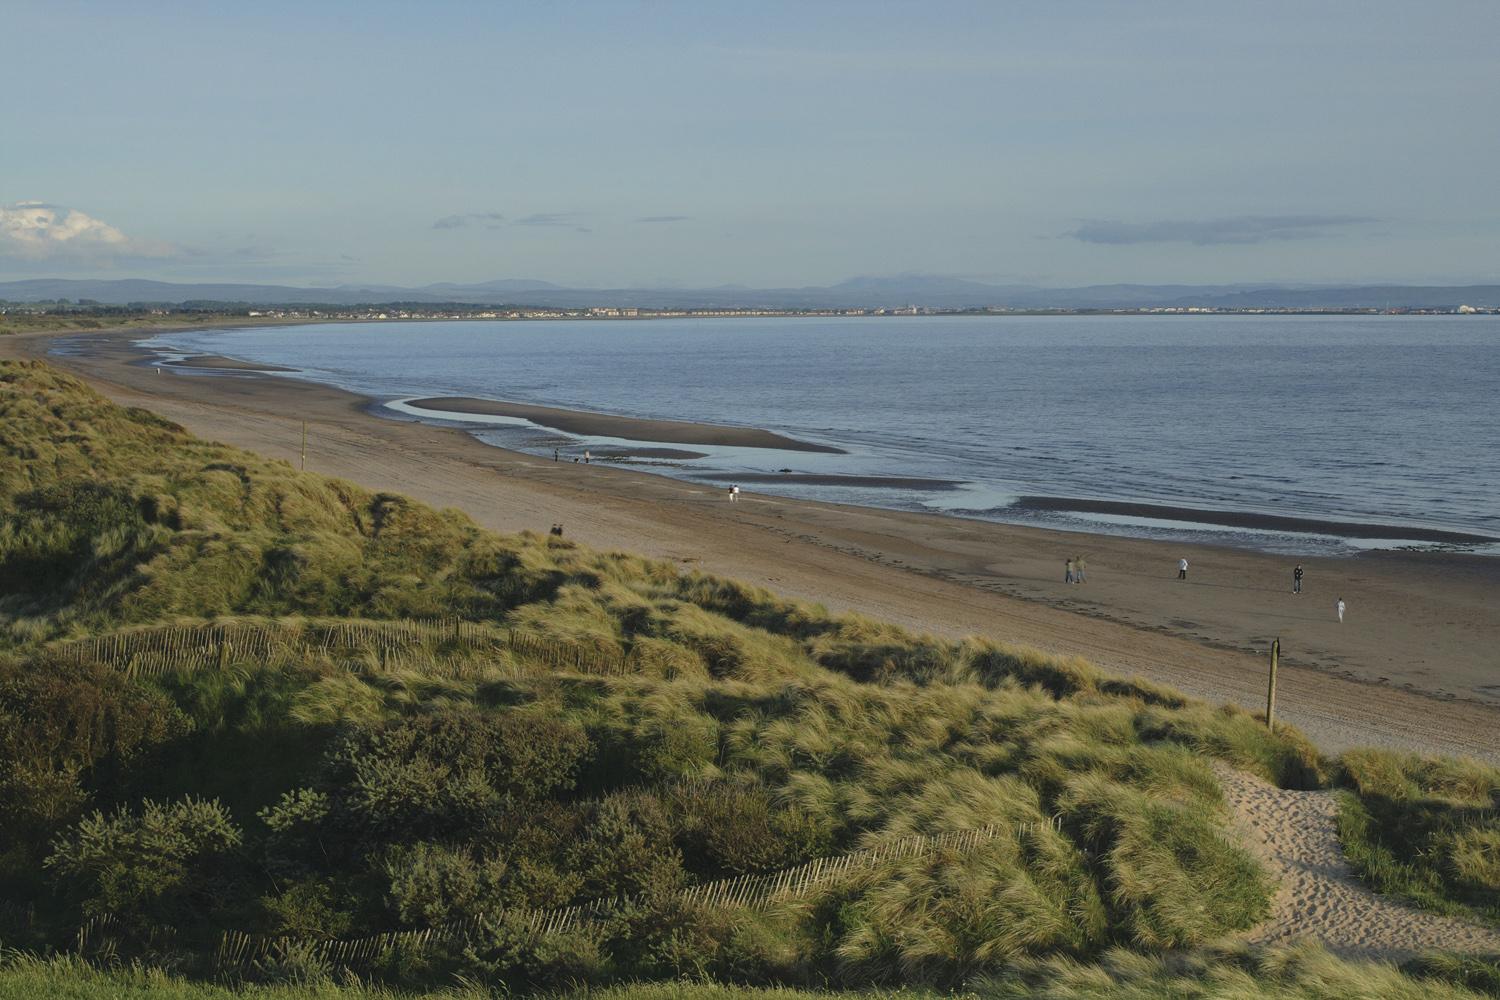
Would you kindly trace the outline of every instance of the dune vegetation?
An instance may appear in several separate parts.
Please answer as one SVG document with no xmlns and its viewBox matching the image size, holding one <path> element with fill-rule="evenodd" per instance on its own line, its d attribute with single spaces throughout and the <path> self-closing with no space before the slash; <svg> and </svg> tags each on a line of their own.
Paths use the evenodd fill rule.
<svg viewBox="0 0 1500 1000">
<path fill-rule="evenodd" d="M 1471 760 L 1433 759 L 1385 751 L 1359 750 L 1344 754 L 1340 765 L 1348 790 L 1341 794 L 1339 830 L 1344 849 L 1357 873 L 1377 891 L 1398 896 L 1423 908 L 1500 926 L 1500 770 Z"/>
<path fill-rule="evenodd" d="M 40 957 L 12 961 L 0 988 L 80 972 L 79 960 L 126 969 L 118 983 L 172 973 L 244 984 L 359 981 L 409 991 L 463 983 L 539 992 L 686 978 L 789 988 L 962 988 L 993 996 L 1027 996 L 1045 978 L 1127 976 L 1144 983 L 1191 974 L 1165 958 L 1253 926 L 1267 914 L 1274 885 L 1228 832 L 1214 759 L 1289 787 L 1321 787 L 1346 770 L 1366 802 L 1375 769 L 1324 760 L 1300 734 L 1139 681 L 1111 678 L 1085 662 L 979 640 L 945 641 L 628 554 L 596 552 L 550 536 L 487 534 L 467 518 L 197 439 L 146 411 L 120 408 L 42 363 L 0 364 L 0 944 Z M 1450 857 L 1470 860 L 1462 885 L 1484 886 L 1487 841 L 1456 838 Z"/>
<path fill-rule="evenodd" d="M 61 333 L 138 328 L 151 330 L 168 327 L 245 321 L 240 315 L 208 307 L 202 309 L 180 308 L 170 310 L 133 308 L 126 306 L 89 305 L 61 306 L 54 303 L 44 307 L 39 304 L 10 304 L 0 301 L 0 336 L 34 332 Z"/>
</svg>

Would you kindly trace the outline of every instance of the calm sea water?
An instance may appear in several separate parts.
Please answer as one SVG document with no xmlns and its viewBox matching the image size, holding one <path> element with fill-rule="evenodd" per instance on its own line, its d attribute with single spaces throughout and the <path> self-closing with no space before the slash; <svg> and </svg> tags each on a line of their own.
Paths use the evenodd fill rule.
<svg viewBox="0 0 1500 1000">
<path fill-rule="evenodd" d="M 245 329 L 163 335 L 151 344 L 168 352 L 223 354 L 297 369 L 300 376 L 365 393 L 385 402 L 430 395 L 469 395 L 635 415 L 755 426 L 845 448 L 847 456 L 714 448 L 699 461 L 637 464 L 684 478 L 776 470 L 953 479 L 966 485 L 947 490 L 756 485 L 761 491 L 1064 527 L 1231 542 L 1300 551 L 1386 543 L 1225 529 L 1158 519 L 1019 510 L 1011 505 L 1019 495 L 1091 498 L 1459 530 L 1500 537 L 1500 318 L 1476 317 L 903 317 L 889 318 L 399 323 Z M 499 421 L 468 426 L 485 441 L 549 455 L 556 445 L 570 455 L 610 444 Z"/>
</svg>

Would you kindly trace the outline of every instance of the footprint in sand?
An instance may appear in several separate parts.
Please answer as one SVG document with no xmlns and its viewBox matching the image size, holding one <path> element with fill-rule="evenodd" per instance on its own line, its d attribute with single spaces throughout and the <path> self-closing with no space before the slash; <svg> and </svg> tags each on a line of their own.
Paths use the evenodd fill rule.
<svg viewBox="0 0 1500 1000">
<path fill-rule="evenodd" d="M 1246 846 L 1259 857 L 1280 883 L 1271 918 L 1242 936 L 1251 943 L 1267 944 L 1307 938 L 1322 942 L 1329 950 L 1344 956 L 1404 960 L 1427 950 L 1500 954 L 1500 931 L 1454 918 L 1427 913 L 1372 892 L 1355 877 L 1343 855 L 1336 831 L 1337 803 L 1331 791 L 1285 791 L 1221 763 L 1215 764 L 1225 798 Z"/>
</svg>

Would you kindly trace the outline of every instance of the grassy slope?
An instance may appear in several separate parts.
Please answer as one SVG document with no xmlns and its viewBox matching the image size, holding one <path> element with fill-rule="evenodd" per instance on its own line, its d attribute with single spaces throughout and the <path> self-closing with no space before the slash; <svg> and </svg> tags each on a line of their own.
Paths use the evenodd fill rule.
<svg viewBox="0 0 1500 1000">
<path fill-rule="evenodd" d="M 1344 1000 L 1350 996 L 1388 1000 L 1473 1000 L 1500 995 L 1500 966 L 1471 963 L 1468 968 L 1422 969 L 1404 974 L 1388 967 L 1340 961 L 1316 950 L 1304 948 L 1251 956 L 1228 953 L 1156 959 L 1123 952 L 1110 953 L 1093 966 L 1060 960 L 1025 964 L 1004 977 L 977 984 L 969 993 L 945 994 L 906 989 L 845 992 L 752 988 L 686 983 L 639 984 L 550 994 L 558 1000 L 937 1000 L 944 996 L 973 1000 L 1206 1000 Z M 22 958 L 0 968 L 0 1000 L 250 1000 L 482 1000 L 493 995 L 481 987 L 456 987 L 434 991 L 398 992 L 375 986 L 318 984 L 232 987 L 191 982 L 140 968 L 105 973 L 76 960 L 39 961 Z"/>
<path fill-rule="evenodd" d="M 1295 733 L 1266 734 L 1250 715 L 1104 676 L 1087 664 L 981 642 L 949 643 L 627 555 L 597 553 L 551 539 L 487 535 L 465 518 L 195 439 L 146 412 L 121 410 L 43 365 L 10 363 L 0 367 L 0 627 L 8 651 L 0 665 L 0 803 L 8 817 L 0 874 L 7 896 L 37 913 L 0 912 L 4 939 L 46 945 L 94 913 L 126 914 L 117 946 L 159 954 L 161 923 L 182 929 L 174 947 L 200 957 L 222 927 L 319 938 L 630 894 L 647 901 L 614 921 L 603 944 L 567 940 L 520 948 L 497 927 L 476 951 L 383 969 L 409 981 L 464 971 L 523 984 L 701 973 L 762 982 L 956 981 L 1027 956 L 1096 955 L 1112 946 L 1189 946 L 1259 918 L 1268 890 L 1253 862 L 1224 838 L 1210 754 L 1294 786 L 1323 781 L 1322 762 Z M 127 679 L 121 662 L 64 663 L 54 644 L 126 626 L 246 615 L 384 619 L 450 615 L 522 630 L 583 661 L 629 665 L 608 677 L 558 666 L 518 648 L 457 639 L 430 643 L 410 662 L 287 645 L 275 661 L 224 650 L 213 668 Z M 702 911 L 673 902 L 676 887 L 735 873 L 766 871 L 904 837 L 1053 817 L 1062 824 L 995 838 L 976 851 L 907 859 L 773 913 Z M 277 973 L 323 970 L 311 960 Z"/>
<path fill-rule="evenodd" d="M 233 314 L 195 313 L 154 314 L 147 312 L 130 312 L 107 310 L 95 313 L 89 311 L 40 313 L 16 311 L 0 314 L 0 336 L 23 333 L 65 333 L 138 328 L 147 329 L 194 326 L 213 324 L 246 322 L 245 317 Z"/>
<path fill-rule="evenodd" d="M 1426 759 L 1411 755 L 1361 749 L 1344 755 L 1342 767 L 1349 788 L 1341 802 L 1339 828 L 1345 851 L 1356 871 L 1377 891 L 1400 896 L 1424 908 L 1500 926 L 1500 769 L 1469 760 Z"/>
</svg>

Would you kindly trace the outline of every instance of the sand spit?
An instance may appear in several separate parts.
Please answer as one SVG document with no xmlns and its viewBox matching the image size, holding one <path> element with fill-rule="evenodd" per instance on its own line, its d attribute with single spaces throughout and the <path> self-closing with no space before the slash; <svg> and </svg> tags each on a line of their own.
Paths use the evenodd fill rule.
<svg viewBox="0 0 1500 1000">
<path fill-rule="evenodd" d="M 195 355 L 176 360 L 161 363 L 168 367 L 229 371 L 270 372 L 291 372 L 297 369 L 270 364 L 263 364 L 217 355 Z"/>
<path fill-rule="evenodd" d="M 715 473 L 701 475 L 700 479 L 717 482 L 767 485 L 772 484 L 924 490 L 949 490 L 957 488 L 963 484 L 958 481 L 914 477 L 850 475 L 800 473 Z"/>
<path fill-rule="evenodd" d="M 1102 514 L 1163 519 L 1247 529 L 1321 534 L 1344 538 L 1371 539 L 1388 539 L 1457 544 L 1482 544 L 1500 541 L 1494 537 L 1470 533 L 1412 526 L 1396 526 L 1236 511 L 1216 510 L 1145 503 L 1042 496 L 1023 496 L 1018 498 L 1014 506 L 1021 509 Z"/>
<path fill-rule="evenodd" d="M 797 440 L 764 430 L 681 421 L 643 419 L 560 408 L 465 397 L 439 397 L 407 400 L 408 406 L 442 413 L 490 415 L 519 418 L 566 433 L 673 444 L 740 447 L 837 454 L 843 453 L 841 449 Z"/>
</svg>

